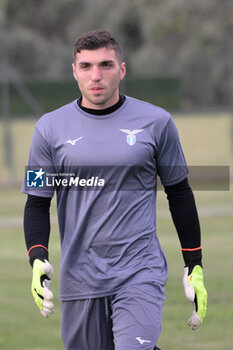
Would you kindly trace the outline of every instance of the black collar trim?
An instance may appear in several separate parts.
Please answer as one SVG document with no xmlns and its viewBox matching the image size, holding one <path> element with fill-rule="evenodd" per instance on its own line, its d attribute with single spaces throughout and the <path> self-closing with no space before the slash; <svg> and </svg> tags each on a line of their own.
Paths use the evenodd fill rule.
<svg viewBox="0 0 233 350">
<path fill-rule="evenodd" d="M 81 96 L 77 101 L 77 103 L 80 109 L 81 109 L 87 113 L 95 115 L 106 115 L 114 112 L 122 106 L 126 98 L 124 95 L 120 95 L 119 97 L 119 101 L 115 104 L 112 106 L 105 109 L 100 110 L 98 109 L 94 109 L 88 108 L 81 106 L 81 102 L 82 98 Z"/>
</svg>

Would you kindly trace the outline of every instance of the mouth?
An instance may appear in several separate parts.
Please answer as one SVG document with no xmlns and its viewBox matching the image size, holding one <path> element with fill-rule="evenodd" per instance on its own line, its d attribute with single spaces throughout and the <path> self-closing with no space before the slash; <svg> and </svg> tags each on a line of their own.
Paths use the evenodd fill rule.
<svg viewBox="0 0 233 350">
<path fill-rule="evenodd" d="M 103 87 L 99 86 L 94 86 L 96 87 L 92 87 L 91 86 L 90 91 L 95 94 L 101 93 L 104 89 Z"/>
</svg>

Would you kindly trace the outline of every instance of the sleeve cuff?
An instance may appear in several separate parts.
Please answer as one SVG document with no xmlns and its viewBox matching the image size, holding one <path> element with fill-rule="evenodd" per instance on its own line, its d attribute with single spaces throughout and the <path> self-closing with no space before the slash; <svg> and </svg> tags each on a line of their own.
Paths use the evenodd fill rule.
<svg viewBox="0 0 233 350">
<path fill-rule="evenodd" d="M 192 249 L 188 249 L 182 248 L 182 250 L 183 258 L 185 263 L 185 267 L 189 267 L 192 270 L 195 265 L 200 265 L 202 268 L 202 248 L 200 247 Z"/>
<path fill-rule="evenodd" d="M 33 267 L 34 260 L 37 259 L 42 260 L 40 261 L 48 260 L 49 253 L 48 252 L 48 248 L 45 247 L 41 245 L 35 245 L 30 248 L 28 252 L 30 265 Z"/>
</svg>

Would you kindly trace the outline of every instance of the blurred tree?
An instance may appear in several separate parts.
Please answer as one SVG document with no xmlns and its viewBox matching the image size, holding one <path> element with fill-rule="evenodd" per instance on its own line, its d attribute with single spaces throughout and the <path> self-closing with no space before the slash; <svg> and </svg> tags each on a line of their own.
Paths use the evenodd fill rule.
<svg viewBox="0 0 233 350">
<path fill-rule="evenodd" d="M 12 0 L 2 1 L 0 5 L 0 23 L 7 22 L 9 52 L 12 75 L 16 71 L 26 78 L 54 79 L 71 78 L 72 45 L 75 39 L 85 31 L 100 28 L 108 30 L 116 36 L 122 44 L 130 73 L 143 76 L 162 75 L 174 76 L 179 75 L 183 77 L 183 88 L 186 104 L 199 105 L 203 104 L 226 103 L 230 62 L 227 58 L 229 51 L 229 34 L 233 29 L 233 0 L 192 0 L 188 1 L 184 0 L 122 0 L 117 2 L 113 0 L 24 0 L 18 1 Z"/>
</svg>

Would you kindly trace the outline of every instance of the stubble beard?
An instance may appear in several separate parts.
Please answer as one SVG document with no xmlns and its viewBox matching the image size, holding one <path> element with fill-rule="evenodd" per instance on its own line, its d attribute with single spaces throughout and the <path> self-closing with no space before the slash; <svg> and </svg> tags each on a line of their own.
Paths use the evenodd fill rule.
<svg viewBox="0 0 233 350">
<path fill-rule="evenodd" d="M 104 106 L 114 95 L 115 94 L 111 94 L 109 97 L 109 95 L 105 96 L 98 95 L 94 96 L 89 96 L 91 95 L 85 96 L 86 100 L 87 100 L 92 104 L 98 106 Z"/>
</svg>

